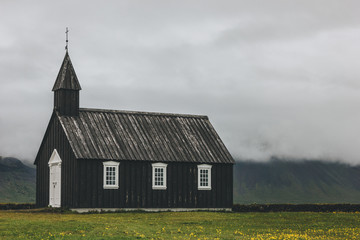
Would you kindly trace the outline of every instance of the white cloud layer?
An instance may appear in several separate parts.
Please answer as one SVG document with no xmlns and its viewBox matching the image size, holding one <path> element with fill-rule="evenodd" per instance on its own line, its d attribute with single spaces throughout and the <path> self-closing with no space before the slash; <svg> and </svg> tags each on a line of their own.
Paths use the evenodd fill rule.
<svg viewBox="0 0 360 240">
<path fill-rule="evenodd" d="M 65 26 L 70 28 L 70 55 L 82 87 L 81 96 L 81 107 L 203 114 L 208 116 L 233 155 L 244 159 L 265 160 L 272 156 L 337 160 L 360 165 L 360 114 L 358 110 L 360 106 L 360 16 L 358 12 L 360 5 L 359 1 L 201 1 L 34 1 L 1 1 L 0 6 L 0 29 L 2 36 L 0 43 L 0 155 L 21 157 L 30 161 L 34 159 L 51 114 L 53 101 L 51 89 L 64 56 L 65 36 Z"/>
</svg>

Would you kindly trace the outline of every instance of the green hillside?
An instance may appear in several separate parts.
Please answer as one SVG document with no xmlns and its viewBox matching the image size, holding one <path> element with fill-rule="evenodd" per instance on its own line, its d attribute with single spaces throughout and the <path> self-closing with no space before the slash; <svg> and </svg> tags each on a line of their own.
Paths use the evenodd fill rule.
<svg viewBox="0 0 360 240">
<path fill-rule="evenodd" d="M 271 161 L 263 163 L 255 162 L 237 161 L 234 167 L 234 203 L 248 204 L 255 203 L 360 203 L 360 166 L 350 166 L 345 164 L 317 161 L 289 161 L 276 159 L 272 159 Z M 19 160 L 15 158 L 0 158 L 0 203 L 17 202 L 15 203 L 35 202 L 35 169 L 26 166 Z"/>
<path fill-rule="evenodd" d="M 35 190 L 36 170 L 25 165 L 19 160 L 15 158 L 4 158 L 0 157 L 0 203 L 7 203 L 11 202 L 18 203 L 28 203 L 35 202 Z"/>
<path fill-rule="evenodd" d="M 360 203 L 360 166 L 353 167 L 345 164 L 316 161 L 288 161 L 273 159 L 269 162 L 262 163 L 254 162 L 246 162 L 238 161 L 234 167 L 234 203 L 248 204 L 253 203 Z"/>
</svg>

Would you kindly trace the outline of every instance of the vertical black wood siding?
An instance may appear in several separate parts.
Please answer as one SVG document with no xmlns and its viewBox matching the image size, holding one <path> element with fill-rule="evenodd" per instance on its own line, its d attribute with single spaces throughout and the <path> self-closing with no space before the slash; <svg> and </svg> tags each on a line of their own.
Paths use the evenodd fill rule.
<svg viewBox="0 0 360 240">
<path fill-rule="evenodd" d="M 49 205 L 49 169 L 48 162 L 54 149 L 56 149 L 62 161 L 61 170 L 61 206 L 72 206 L 74 198 L 76 198 L 79 187 L 74 183 L 75 181 L 76 164 L 75 157 L 71 149 L 65 134 L 55 114 L 53 114 L 47 129 L 42 143 L 35 162 L 37 167 L 36 180 L 36 203 L 37 207 L 44 207 Z"/>
<path fill-rule="evenodd" d="M 56 90 L 54 93 L 54 108 L 58 111 L 60 115 L 74 116 L 78 116 L 79 114 L 79 91 L 77 90 L 71 90 L 59 89 L 61 90 Z"/>
<path fill-rule="evenodd" d="M 167 190 L 152 190 L 152 169 L 151 162 L 139 161 L 120 161 L 119 170 L 119 189 L 103 189 L 103 160 L 76 159 L 73 153 L 67 138 L 57 117 L 53 114 L 46 132 L 36 160 L 37 170 L 36 197 L 36 203 L 37 207 L 44 207 L 49 205 L 49 169 L 48 162 L 54 149 L 56 148 L 62 160 L 61 171 L 61 204 L 63 207 L 78 208 L 231 208 L 233 201 L 233 164 L 212 164 L 212 190 L 198 190 L 197 176 L 198 172 L 197 163 L 186 163 L 182 162 L 168 163 L 167 170 Z"/>
<path fill-rule="evenodd" d="M 103 161 L 97 160 L 76 160 L 77 169 L 75 185 L 79 186 L 78 190 L 78 194 L 74 195 L 73 203 L 67 207 L 82 208 L 231 208 L 233 201 L 232 177 L 233 169 L 233 164 L 214 164 L 212 168 L 212 190 L 198 190 L 197 175 L 197 164 L 191 163 L 169 163 L 167 169 L 167 190 L 152 190 L 152 167 L 150 162 L 128 161 L 121 161 L 119 167 L 119 189 L 103 189 Z"/>
</svg>

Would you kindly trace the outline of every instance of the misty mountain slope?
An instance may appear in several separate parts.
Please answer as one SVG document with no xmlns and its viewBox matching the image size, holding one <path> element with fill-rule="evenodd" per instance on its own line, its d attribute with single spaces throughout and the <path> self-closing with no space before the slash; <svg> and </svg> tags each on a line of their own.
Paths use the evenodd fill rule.
<svg viewBox="0 0 360 240">
<path fill-rule="evenodd" d="M 26 203 L 35 202 L 35 192 L 36 184 L 35 186 L 36 176 L 36 170 L 25 165 L 19 160 L 15 158 L 0 158 L 0 203 L 7 203 L 11 202 L 22 203 Z"/>
<path fill-rule="evenodd" d="M 360 203 L 360 166 L 353 167 L 345 164 L 316 161 L 284 161 L 276 159 L 266 163 L 237 161 L 234 167 L 234 203 L 250 204 L 253 203 Z M 24 202 L 35 202 L 35 169 L 25 166 L 22 162 L 15 158 L 0 158 L 0 203 L 13 202 L 21 203 Z"/>
<path fill-rule="evenodd" d="M 254 203 L 360 203 L 360 167 L 353 167 L 345 164 L 315 161 L 285 161 L 273 159 L 272 161 L 264 163 L 252 162 L 237 162 L 234 167 L 234 203 L 241 203 L 245 204 Z"/>
</svg>

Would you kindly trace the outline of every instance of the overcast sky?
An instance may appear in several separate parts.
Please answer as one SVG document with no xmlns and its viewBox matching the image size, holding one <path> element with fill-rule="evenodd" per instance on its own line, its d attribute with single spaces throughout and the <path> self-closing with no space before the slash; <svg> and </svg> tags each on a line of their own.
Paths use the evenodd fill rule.
<svg viewBox="0 0 360 240">
<path fill-rule="evenodd" d="M 82 88 L 80 102 L 81 107 L 127 110 L 198 114 L 207 115 L 222 139 L 234 157 L 257 161 L 266 160 L 272 156 L 332 160 L 339 160 L 360 165 L 360 1 L 302 1 L 238 1 L 133 1 L 21 1 L 1 0 L 0 5 L 0 156 L 13 156 L 33 162 L 52 112 L 53 94 L 51 90 L 65 54 L 65 28 L 69 27 L 69 53 Z"/>
</svg>

